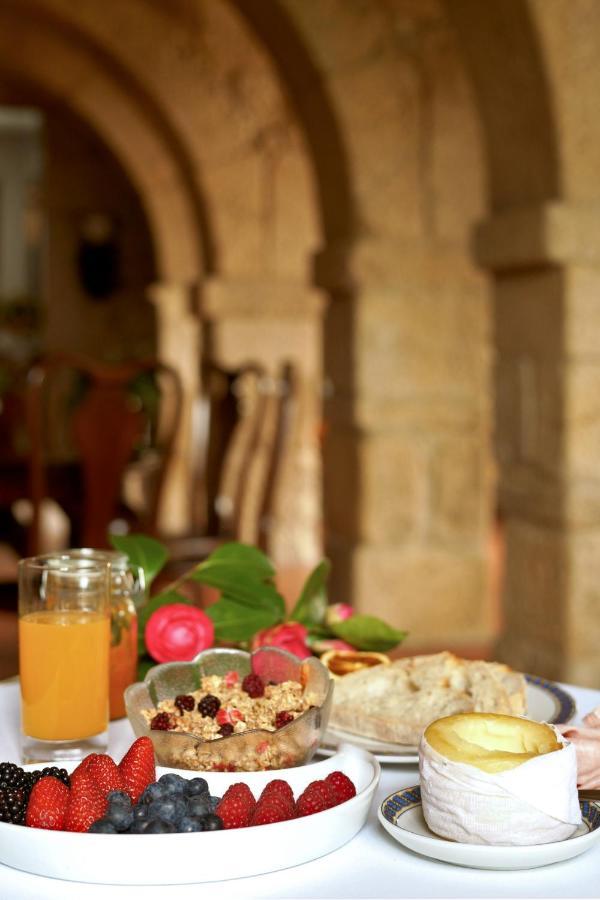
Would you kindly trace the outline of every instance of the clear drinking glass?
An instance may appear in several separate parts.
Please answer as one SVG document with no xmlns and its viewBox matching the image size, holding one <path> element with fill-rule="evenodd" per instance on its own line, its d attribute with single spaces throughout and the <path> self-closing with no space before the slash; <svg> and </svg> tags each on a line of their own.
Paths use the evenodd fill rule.
<svg viewBox="0 0 600 900">
<path fill-rule="evenodd" d="M 110 565 L 106 560 L 70 559 L 56 554 L 22 559 L 19 564 L 19 667 L 21 698 L 22 739 L 21 743 L 23 762 L 32 762 L 77 759 L 91 752 L 106 752 L 108 742 L 109 687 L 110 607 L 109 597 Z"/>
<path fill-rule="evenodd" d="M 144 572 L 142 568 L 131 564 L 126 554 L 117 551 L 88 548 L 69 549 L 62 554 L 63 558 L 88 559 L 106 561 L 110 563 L 110 604 L 111 618 L 109 672 L 109 707 L 111 720 L 126 716 L 124 697 L 124 690 L 137 680 L 138 636 L 137 608 L 142 605 L 146 597 Z"/>
</svg>

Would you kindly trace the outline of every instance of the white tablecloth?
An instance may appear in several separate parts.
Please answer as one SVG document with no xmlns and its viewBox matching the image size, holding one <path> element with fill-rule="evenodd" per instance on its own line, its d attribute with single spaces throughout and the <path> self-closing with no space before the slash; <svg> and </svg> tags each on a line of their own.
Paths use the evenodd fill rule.
<svg viewBox="0 0 600 900">
<path fill-rule="evenodd" d="M 64 900 L 107 898 L 111 900 L 176 897 L 185 900 L 202 896 L 217 900 L 222 897 L 245 898 L 456 898 L 598 898 L 600 894 L 600 844 L 575 859 L 542 868 L 518 871 L 496 872 L 463 868 L 424 858 L 405 849 L 391 838 L 377 822 L 376 811 L 382 800 L 396 789 L 418 784 L 417 765 L 383 765 L 381 780 L 367 824 L 351 842 L 325 857 L 291 869 L 255 877 L 202 884 L 167 887 L 85 885 L 39 877 L 0 865 L 0 899 L 7 900 L 54 898 Z M 0 685 L 0 760 L 19 761 L 18 743 L 19 713 L 18 687 L 15 683 Z M 109 752 L 118 760 L 132 741 L 133 735 L 127 720 L 111 724 Z M 564 685 L 577 701 L 578 718 L 600 703 L 600 692 Z"/>
</svg>

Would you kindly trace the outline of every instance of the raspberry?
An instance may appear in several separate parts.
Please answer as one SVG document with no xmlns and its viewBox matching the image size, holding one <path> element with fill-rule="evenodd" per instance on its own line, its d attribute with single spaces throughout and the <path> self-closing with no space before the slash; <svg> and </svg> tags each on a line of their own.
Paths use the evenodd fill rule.
<svg viewBox="0 0 600 900">
<path fill-rule="evenodd" d="M 345 774 L 340 771 L 335 771 L 326 776 L 325 780 L 329 786 L 337 804 L 342 803 L 350 799 L 356 795 L 356 789 L 352 781 Z"/>
<path fill-rule="evenodd" d="M 203 717 L 215 718 L 221 706 L 220 700 L 215 695 L 207 694 L 198 702 L 198 710 Z"/>
<path fill-rule="evenodd" d="M 296 812 L 293 802 L 288 802 L 272 797 L 258 803 L 250 821 L 250 825 L 258 825 L 271 824 L 276 822 L 287 821 L 296 817 Z"/>
<path fill-rule="evenodd" d="M 309 815 L 323 811 L 335 805 L 335 799 L 331 790 L 326 781 L 320 781 L 311 782 L 298 799 L 296 806 L 296 812 L 298 817 Z"/>
<path fill-rule="evenodd" d="M 265 685 L 261 677 L 255 673 L 251 673 L 244 678 L 242 684 L 242 690 L 246 692 L 251 698 L 256 698 L 264 696 Z"/>
<path fill-rule="evenodd" d="M 171 730 L 175 728 L 175 723 L 172 715 L 166 712 L 160 712 L 154 716 L 150 723 L 151 730 Z"/>
<path fill-rule="evenodd" d="M 216 815 L 221 818 L 225 829 L 247 827 L 250 823 L 256 804 L 250 789 L 245 784 L 237 783 L 228 788 L 215 810 Z"/>
<path fill-rule="evenodd" d="M 285 725 L 294 720 L 294 715 L 290 712 L 285 710 L 277 712 L 275 719 L 275 727 L 277 730 L 281 728 Z"/>
<path fill-rule="evenodd" d="M 275 779 L 268 783 L 263 790 L 259 798 L 259 803 L 260 803 L 269 798 L 275 797 L 284 799 L 292 803 L 294 802 L 293 792 L 289 784 L 285 781 L 281 779 Z"/>
<path fill-rule="evenodd" d="M 184 711 L 192 711 L 195 706 L 195 701 L 192 695 L 177 695 L 174 701 L 174 705 L 179 709 L 180 715 L 184 715 Z"/>
<path fill-rule="evenodd" d="M 219 727 L 219 734 L 224 737 L 231 735 L 234 731 L 234 726 L 229 723 L 225 723 Z"/>
<path fill-rule="evenodd" d="M 240 800 L 249 808 L 253 809 L 256 805 L 256 801 L 249 787 L 245 783 L 239 782 L 230 786 L 225 792 L 221 800 L 227 800 L 233 797 Z"/>
</svg>

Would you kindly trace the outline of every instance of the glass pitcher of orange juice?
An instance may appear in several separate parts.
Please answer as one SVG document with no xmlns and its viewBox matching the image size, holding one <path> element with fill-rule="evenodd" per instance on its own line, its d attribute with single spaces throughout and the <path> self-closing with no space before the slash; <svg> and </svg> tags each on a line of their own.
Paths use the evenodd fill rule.
<svg viewBox="0 0 600 900">
<path fill-rule="evenodd" d="M 145 601 L 145 588 L 144 571 L 140 567 L 130 564 L 126 554 L 116 551 L 87 548 L 79 548 L 64 551 L 64 557 L 71 558 L 96 559 L 110 562 L 110 609 L 111 615 L 109 673 L 109 707 L 111 720 L 125 716 L 124 691 L 128 686 L 136 681 L 137 675 L 138 644 L 137 607 Z"/>
<path fill-rule="evenodd" d="M 92 752 L 106 752 L 108 738 L 109 652 L 110 618 L 109 591 L 110 566 L 106 561 L 64 558 L 50 555 L 21 560 L 19 564 L 19 669 L 21 696 L 23 761 L 30 762 L 75 759 Z"/>
</svg>

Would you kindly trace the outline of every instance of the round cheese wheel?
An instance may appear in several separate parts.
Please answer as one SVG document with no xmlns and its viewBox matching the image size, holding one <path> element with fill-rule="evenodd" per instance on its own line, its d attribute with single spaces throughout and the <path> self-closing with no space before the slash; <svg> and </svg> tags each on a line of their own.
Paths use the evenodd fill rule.
<svg viewBox="0 0 600 900">
<path fill-rule="evenodd" d="M 422 807 L 426 822 L 432 831 L 447 839 L 480 844 L 520 845 L 544 843 L 566 839 L 574 833 L 581 821 L 577 790 L 577 765 L 574 747 L 560 735 L 553 726 L 519 717 L 481 713 L 466 713 L 437 719 L 424 730 L 419 749 Z"/>
</svg>

